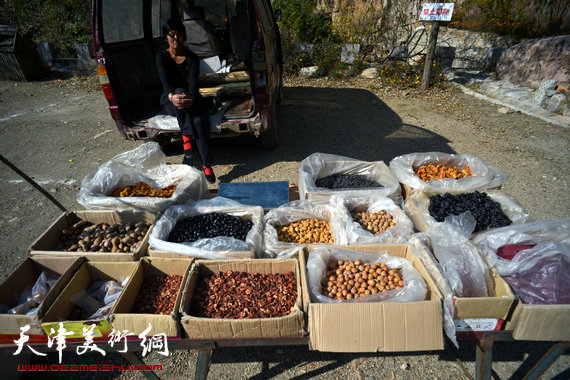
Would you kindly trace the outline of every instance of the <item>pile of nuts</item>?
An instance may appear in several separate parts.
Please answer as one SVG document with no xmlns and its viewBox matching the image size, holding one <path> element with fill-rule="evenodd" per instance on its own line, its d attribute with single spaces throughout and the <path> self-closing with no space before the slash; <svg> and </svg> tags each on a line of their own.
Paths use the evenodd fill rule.
<svg viewBox="0 0 570 380">
<path fill-rule="evenodd" d="M 115 197 L 149 197 L 170 198 L 178 187 L 174 185 L 170 185 L 162 189 L 155 189 L 149 185 L 140 181 L 136 185 L 132 186 L 125 186 L 116 188 L 111 192 L 110 196 Z"/>
<path fill-rule="evenodd" d="M 321 282 L 322 294 L 336 300 L 348 300 L 394 289 L 401 289 L 404 285 L 404 281 L 399 269 L 390 269 L 384 263 L 378 264 L 370 264 L 364 263 L 360 260 L 350 261 L 340 261 L 332 261 L 328 266 L 325 278 Z"/>
<path fill-rule="evenodd" d="M 171 314 L 174 310 L 176 299 L 182 282 L 183 276 L 179 275 L 168 275 L 166 276 L 156 276 L 146 277 L 143 282 L 134 303 L 131 313 L 162 314 Z"/>
<path fill-rule="evenodd" d="M 138 222 L 133 222 L 125 224 L 117 224 L 99 223 L 95 224 L 84 220 L 81 220 L 70 227 L 62 230 L 60 234 L 59 242 L 55 249 L 59 251 L 78 252 L 101 252 L 124 253 L 131 253 L 136 251 L 144 238 L 150 227 L 150 223 Z"/>
<path fill-rule="evenodd" d="M 224 214 L 212 213 L 207 214 L 202 214 L 178 220 L 168 237 L 168 241 L 177 243 L 188 242 L 192 242 L 206 238 L 214 238 L 220 236 L 231 237 L 245 242 L 247 235 L 254 225 L 252 221 L 241 217 Z"/>
<path fill-rule="evenodd" d="M 417 168 L 413 168 L 415 173 L 422 181 L 427 182 L 434 179 L 441 179 L 446 178 L 459 179 L 472 176 L 471 170 L 469 166 L 465 166 L 464 168 L 460 170 L 454 166 L 445 166 L 441 164 L 430 164 L 426 165 L 423 165 Z"/>
<path fill-rule="evenodd" d="M 381 234 L 385 232 L 396 225 L 396 222 L 393 216 L 389 213 L 383 210 L 376 212 L 351 212 L 352 219 L 361 225 L 363 229 L 375 235 Z"/>
<path fill-rule="evenodd" d="M 358 175 L 344 174 L 336 174 L 332 174 L 332 175 L 317 179 L 314 184 L 318 187 L 322 187 L 332 189 L 359 188 L 384 187 L 377 182 Z"/>
<path fill-rule="evenodd" d="M 267 274 L 227 271 L 205 276 L 198 281 L 190 310 L 190 315 L 200 317 L 220 319 L 241 319 L 281 317 L 292 313 L 297 299 L 297 284 L 294 272 Z"/>
<path fill-rule="evenodd" d="M 284 225 L 275 227 L 277 231 L 279 241 L 304 244 L 319 243 L 334 243 L 334 239 L 328 222 L 326 221 L 312 218 L 304 219 Z"/>
</svg>

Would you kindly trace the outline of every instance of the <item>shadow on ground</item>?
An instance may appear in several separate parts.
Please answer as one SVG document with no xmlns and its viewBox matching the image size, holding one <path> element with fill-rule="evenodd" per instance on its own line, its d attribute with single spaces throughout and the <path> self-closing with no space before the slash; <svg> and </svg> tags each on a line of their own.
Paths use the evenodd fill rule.
<svg viewBox="0 0 570 380">
<path fill-rule="evenodd" d="M 216 165 L 230 164 L 235 165 L 230 173 L 219 177 L 221 182 L 229 182 L 280 161 L 298 162 L 315 152 L 335 154 L 365 161 L 383 161 L 387 163 L 394 157 L 402 154 L 420 151 L 436 151 L 453 153 L 448 140 L 432 132 L 414 125 L 403 123 L 400 117 L 378 97 L 370 91 L 361 89 L 297 87 L 286 87 L 283 100 L 278 109 L 279 146 L 272 150 L 260 149 L 259 140 L 252 136 L 244 136 L 236 138 L 212 139 L 213 151 Z M 167 155 L 181 154 L 181 148 L 168 149 Z"/>
</svg>

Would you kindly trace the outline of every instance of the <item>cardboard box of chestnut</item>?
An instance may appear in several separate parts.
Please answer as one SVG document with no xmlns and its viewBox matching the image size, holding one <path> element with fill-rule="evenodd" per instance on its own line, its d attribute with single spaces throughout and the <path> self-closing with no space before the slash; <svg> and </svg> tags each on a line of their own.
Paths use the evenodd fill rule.
<svg viewBox="0 0 570 380">
<path fill-rule="evenodd" d="M 294 259 L 244 259 L 242 260 L 198 260 L 193 263 L 183 295 L 183 299 L 180 308 L 182 326 L 188 337 L 196 339 L 270 338 L 277 337 L 301 337 L 304 333 L 304 315 L 302 311 L 301 290 L 301 281 L 298 261 Z M 192 303 L 196 301 L 196 291 L 197 283 L 205 276 L 227 271 L 265 274 L 286 273 L 293 272 L 296 280 L 297 293 L 295 302 L 291 313 L 280 317 L 241 319 L 220 319 L 197 317 L 189 314 Z"/>
<path fill-rule="evenodd" d="M 29 250 L 32 257 L 45 256 L 52 256 L 73 257 L 82 256 L 91 261 L 113 262 L 136 261 L 142 256 L 146 255 L 148 248 L 148 241 L 152 226 L 145 235 L 139 246 L 134 252 L 114 253 L 101 251 L 87 252 L 80 252 L 57 250 L 56 249 L 63 231 L 68 230 L 75 224 L 80 221 L 87 221 L 95 224 L 100 223 L 106 223 L 112 225 L 142 222 L 152 224 L 156 217 L 155 213 L 145 211 L 129 210 L 114 211 L 104 210 L 87 210 L 85 211 L 64 212 L 31 246 Z"/>
<path fill-rule="evenodd" d="M 150 324 L 150 330 L 146 332 L 147 336 L 164 334 L 168 337 L 182 337 L 181 330 L 179 323 L 179 309 L 182 297 L 183 287 L 187 280 L 189 270 L 193 259 L 189 258 L 178 258 L 174 259 L 145 257 L 140 260 L 141 265 L 137 267 L 111 317 L 111 325 L 115 330 L 132 332 L 137 336 L 147 329 Z M 152 289 L 143 289 L 145 279 L 156 276 L 161 277 L 173 275 L 182 276 L 181 284 L 176 293 L 172 293 L 161 298 L 152 298 L 153 294 L 149 294 L 144 303 L 149 306 L 149 311 L 144 313 L 140 312 L 136 313 L 132 310 L 139 310 L 142 306 L 138 297 L 141 292 L 152 293 Z M 165 303 L 168 296 L 173 301 L 173 311 L 168 314 L 158 314 L 153 312 L 155 308 L 160 305 L 154 303 Z M 144 293 L 139 296 L 144 297 Z"/>
<path fill-rule="evenodd" d="M 14 297 L 20 295 L 29 287 L 33 287 L 43 272 L 50 276 L 58 276 L 59 278 L 47 292 L 38 306 L 37 315 L 31 316 L 24 314 L 0 314 L 0 343 L 6 343 L 13 344 L 14 340 L 18 339 L 22 327 L 29 325 L 30 329 L 26 333 L 30 338 L 30 344 L 38 340 L 44 342 L 46 337 L 40 323 L 41 318 L 52 304 L 56 298 L 85 260 L 85 259 L 77 257 L 72 258 L 39 257 L 35 258 L 27 258 L 0 286 L 0 304 L 10 307 L 18 306 L 14 303 Z"/>
<path fill-rule="evenodd" d="M 83 328 L 88 325 L 94 325 L 93 338 L 103 338 L 111 334 L 112 328 L 109 320 L 124 295 L 124 290 L 141 264 L 140 262 L 85 262 L 77 271 L 57 297 L 51 306 L 47 311 L 41 320 L 42 329 L 49 335 L 52 330 L 56 332 L 60 329 L 60 322 L 65 329 L 73 333 L 66 338 L 84 338 Z M 71 301 L 75 296 L 83 291 L 87 291 L 92 284 L 97 281 L 114 281 L 118 283 L 125 283 L 124 287 L 115 303 L 108 314 L 104 317 L 86 320 L 76 320 L 71 317 L 75 309 L 80 307 Z"/>
<path fill-rule="evenodd" d="M 316 303 L 311 300 L 308 287 L 306 264 L 315 246 L 304 247 L 299 254 L 303 294 L 303 309 L 308 316 L 308 328 L 310 336 L 310 349 L 328 352 L 393 352 L 439 350 L 444 348 L 442 324 L 442 296 L 421 260 L 413 255 L 409 246 L 400 244 L 392 245 L 348 245 L 338 247 L 373 255 L 382 252 L 409 260 L 427 284 L 427 294 L 425 300 L 416 302 L 360 302 Z"/>
</svg>

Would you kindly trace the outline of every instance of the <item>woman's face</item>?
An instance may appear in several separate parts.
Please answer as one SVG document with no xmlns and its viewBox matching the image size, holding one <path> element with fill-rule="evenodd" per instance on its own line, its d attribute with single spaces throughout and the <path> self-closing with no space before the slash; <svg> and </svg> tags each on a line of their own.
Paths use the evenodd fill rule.
<svg viewBox="0 0 570 380">
<path fill-rule="evenodd" d="M 181 31 L 177 29 L 173 29 L 167 32 L 167 41 L 169 45 L 170 48 L 176 49 L 182 45 L 184 41 L 184 39 L 183 35 Z"/>
</svg>

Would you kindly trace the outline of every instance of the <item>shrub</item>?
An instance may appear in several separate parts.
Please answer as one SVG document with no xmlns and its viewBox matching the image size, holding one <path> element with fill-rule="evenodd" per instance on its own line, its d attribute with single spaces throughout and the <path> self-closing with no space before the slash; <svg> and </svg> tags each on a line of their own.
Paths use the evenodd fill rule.
<svg viewBox="0 0 570 380">
<path fill-rule="evenodd" d="M 405 62 L 396 60 L 389 60 L 383 63 L 379 69 L 379 77 L 383 80 L 386 85 L 401 88 L 416 88 L 421 86 L 423 75 L 425 58 L 423 58 L 416 63 Z M 442 70 L 434 62 L 433 64 L 430 82 L 430 86 L 441 87 L 445 80 Z"/>
</svg>

